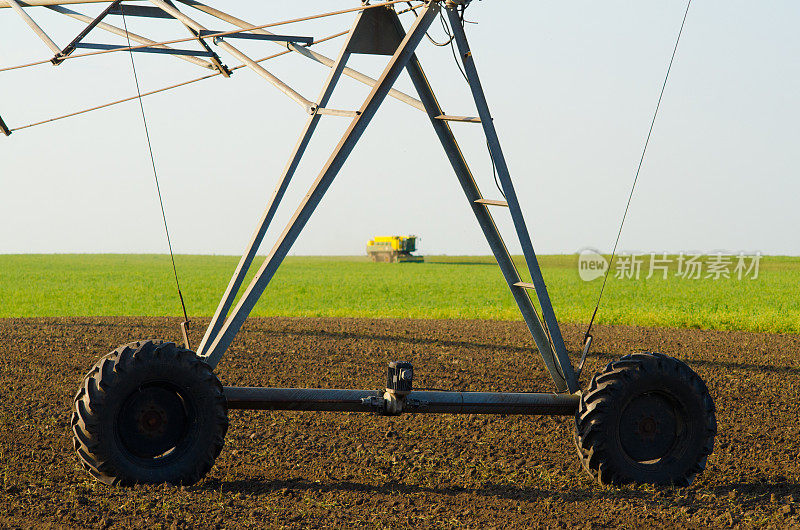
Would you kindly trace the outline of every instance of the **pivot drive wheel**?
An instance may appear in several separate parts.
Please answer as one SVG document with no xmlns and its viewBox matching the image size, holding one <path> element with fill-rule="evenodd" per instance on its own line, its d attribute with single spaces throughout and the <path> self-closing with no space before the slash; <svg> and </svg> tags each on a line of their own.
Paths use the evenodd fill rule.
<svg viewBox="0 0 800 530">
<path fill-rule="evenodd" d="M 712 453 L 716 429 L 715 406 L 706 386 L 700 377 L 684 363 L 674 358 L 659 353 L 640 353 L 626 356 L 606 366 L 602 373 L 596 374 L 582 396 L 576 419 L 575 441 L 582 465 L 589 474 L 603 484 L 646 483 L 650 484 L 688 486 L 697 474 L 704 470 L 707 458 Z"/>
<path fill-rule="evenodd" d="M 74 445 L 83 467 L 98 480 L 110 485 L 127 485 L 137 483 L 166 483 L 190 485 L 202 478 L 213 465 L 222 448 L 228 425 L 226 401 L 221 384 L 208 365 L 193 353 L 170 342 L 148 340 L 125 345 L 102 358 L 86 376 L 75 398 L 75 409 L 71 422 L 74 435 Z"/>
</svg>

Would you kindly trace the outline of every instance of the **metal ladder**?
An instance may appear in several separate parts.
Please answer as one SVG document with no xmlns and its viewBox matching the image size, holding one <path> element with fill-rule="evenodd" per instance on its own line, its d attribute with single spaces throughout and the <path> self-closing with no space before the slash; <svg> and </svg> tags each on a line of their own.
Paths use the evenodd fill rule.
<svg viewBox="0 0 800 530">
<path fill-rule="evenodd" d="M 434 0 L 421 8 L 409 30 L 405 31 L 396 12 L 390 6 L 360 11 L 334 64 L 268 205 L 208 327 L 197 352 L 213 367 L 218 363 L 277 270 L 379 107 L 404 69 L 408 73 L 499 266 L 558 391 L 574 393 L 579 390 L 576 374 L 570 361 L 522 213 L 469 47 L 456 4 L 448 2 L 444 7 Z M 351 123 L 236 306 L 231 313 L 231 306 L 320 119 L 324 114 L 351 117 Z M 442 8 L 450 23 L 479 116 L 469 117 L 446 115 L 440 106 L 414 52 Z M 352 53 L 390 55 L 391 59 L 358 111 L 344 111 L 325 108 Z M 506 201 L 486 200 L 480 192 L 449 125 L 450 121 L 477 123 L 482 125 Z M 490 206 L 508 206 L 532 281 L 522 281 L 489 211 Z M 543 321 L 539 318 L 528 293 L 534 290 L 542 310 Z"/>
</svg>

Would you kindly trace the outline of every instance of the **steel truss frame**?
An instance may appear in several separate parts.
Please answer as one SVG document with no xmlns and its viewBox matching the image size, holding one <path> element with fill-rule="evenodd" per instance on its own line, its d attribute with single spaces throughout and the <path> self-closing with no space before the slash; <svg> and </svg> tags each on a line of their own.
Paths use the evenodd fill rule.
<svg viewBox="0 0 800 530">
<path fill-rule="evenodd" d="M 219 362 L 351 152 L 402 71 L 407 71 L 481 228 L 488 242 L 558 391 L 573 394 L 579 390 L 577 378 L 566 349 L 491 116 L 456 5 L 431 1 L 421 9 L 407 33 L 393 9 L 387 7 L 360 11 L 314 105 L 319 110 L 311 114 L 267 206 L 205 333 L 197 352 L 213 367 Z M 360 43 L 386 38 L 393 31 L 399 39 L 391 53 L 379 46 L 370 53 L 392 54 L 377 83 L 357 111 L 352 113 L 351 123 L 235 307 L 231 308 L 267 230 L 270 225 L 351 53 L 368 53 Z M 415 54 L 417 46 L 442 8 L 448 17 L 479 115 L 477 119 L 446 115 L 439 104 Z M 308 410 L 365 410 L 371 408 L 368 402 L 374 391 L 334 391 L 307 389 L 246 389 L 226 388 L 231 406 L 239 408 L 286 408 Z M 411 392 L 405 410 L 441 412 L 448 407 L 433 405 L 459 394 L 457 401 L 464 412 L 489 411 L 511 413 L 511 403 L 519 405 L 525 396 L 534 401 L 522 409 L 539 413 L 574 413 L 577 403 L 571 395 L 557 405 L 558 397 L 548 394 L 456 393 Z M 506 202 L 490 201 L 482 197 L 450 127 L 448 121 L 464 121 L 481 124 L 494 160 Z M 522 281 L 488 209 L 492 205 L 508 206 L 532 280 L 531 284 Z M 545 321 L 540 320 L 528 293 L 534 289 Z M 482 406 L 469 406 L 470 399 L 476 400 Z M 486 407 L 487 399 L 495 404 Z"/>
<path fill-rule="evenodd" d="M 366 6 L 358 12 L 335 61 L 297 44 L 305 38 L 277 35 L 194 0 L 176 0 L 242 29 L 243 33 L 228 32 L 221 38 L 179 10 L 171 0 L 149 0 L 152 8 L 139 8 L 133 16 L 171 17 L 181 22 L 205 49 L 192 55 L 165 45 L 176 41 L 156 42 L 102 22 L 103 17 L 123 10 L 121 2 L 115 1 L 94 20 L 57 4 L 103 2 L 105 0 L 27 0 L 0 0 L 0 7 L 13 7 L 55 53 L 53 64 L 61 63 L 75 47 L 100 46 L 80 42 L 95 27 L 126 36 L 141 44 L 139 51 L 170 53 L 204 67 L 231 74 L 204 39 L 214 38 L 214 44 L 228 52 L 303 107 L 309 115 L 306 124 L 196 352 L 213 368 L 218 364 L 386 97 L 392 96 L 426 113 L 519 308 L 558 393 L 444 392 L 345 390 L 225 387 L 225 392 L 230 408 L 371 411 L 392 414 L 409 412 L 491 413 L 514 414 L 574 414 L 578 406 L 578 377 L 567 352 L 497 134 L 459 14 L 459 7 L 470 0 L 428 0 L 418 10 L 414 21 L 406 31 L 392 5 Z M 424 73 L 415 52 L 429 27 L 442 10 L 447 15 L 477 110 L 478 117 L 445 115 Z M 233 304 L 323 114 L 350 117 L 350 124 L 234 308 Z M 275 42 L 331 68 L 316 100 L 308 100 L 229 43 L 225 38 L 261 38 Z M 451 121 L 481 124 L 506 201 L 484 199 L 450 127 Z M 65 49 L 58 48 L 22 9 L 21 5 L 41 5 L 90 24 Z M 508 207 L 532 281 L 521 280 L 488 207 Z M 373 87 L 358 110 L 335 110 L 326 107 L 342 75 L 347 75 Z M 381 76 L 376 80 L 345 66 L 352 54 L 362 53 L 390 56 Z M 392 88 L 402 72 L 407 70 L 419 99 Z M 543 314 L 541 320 L 529 294 L 533 290 Z M 8 129 L 0 120 L 0 129 L 9 134 Z"/>
<path fill-rule="evenodd" d="M 27 67 L 49 62 L 57 66 L 70 57 L 73 46 L 94 49 L 99 53 L 130 50 L 134 52 L 167 54 L 202 67 L 216 71 L 226 77 L 230 77 L 232 70 L 243 67 L 249 68 L 304 108 L 305 112 L 345 116 L 352 116 L 353 112 L 325 109 L 319 110 L 308 100 L 259 64 L 266 59 L 254 60 L 224 41 L 224 38 L 268 40 L 274 41 L 290 51 L 330 68 L 336 64 L 334 60 L 309 48 L 310 37 L 281 36 L 196 0 L 180 0 L 176 1 L 224 22 L 237 26 L 242 31 L 215 32 L 204 28 L 198 31 L 202 26 L 179 10 L 172 1 L 150 0 L 155 5 L 151 7 L 129 4 L 122 5 L 118 0 L 0 0 L 0 9 L 11 8 L 55 54 L 52 58 L 42 61 L 0 69 L 0 71 Z M 128 16 L 154 18 L 171 18 L 180 21 L 195 37 L 159 42 L 104 22 L 107 15 L 118 15 L 124 13 Z M 43 7 L 73 19 L 87 23 L 86 27 L 62 50 L 22 7 Z M 131 47 L 81 42 L 95 28 L 124 37 L 139 44 Z M 228 69 L 214 52 L 210 51 L 205 39 L 209 39 L 242 61 L 240 66 Z M 63 6 L 74 4 L 108 3 L 112 3 L 98 16 L 93 18 Z M 389 95 L 419 110 L 425 110 L 421 101 L 396 89 L 390 89 Z M 344 67 L 343 74 L 371 87 L 378 83 L 375 79 L 351 68 Z M 172 48 L 167 44 L 197 40 L 205 50 L 197 51 Z M 327 16 L 357 10 L 371 9 L 381 5 L 373 6 L 366 4 L 358 8 L 320 15 Z M 0 114 L 0 132 L 8 136 L 16 129 L 5 125 Z M 80 114 L 96 109 L 91 108 L 74 114 Z M 394 4 L 402 0 L 385 0 Z M 207 56 L 211 62 L 201 59 Z"/>
</svg>

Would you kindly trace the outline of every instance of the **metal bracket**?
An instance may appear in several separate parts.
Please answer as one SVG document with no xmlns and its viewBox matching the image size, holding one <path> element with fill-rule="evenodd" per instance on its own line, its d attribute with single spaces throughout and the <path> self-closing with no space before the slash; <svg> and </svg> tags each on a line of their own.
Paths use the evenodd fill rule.
<svg viewBox="0 0 800 530">
<path fill-rule="evenodd" d="M 142 47 L 130 48 L 132 52 L 161 54 L 206 57 L 212 58 L 216 56 L 214 52 L 184 49 L 168 48 Z M 74 48 L 102 50 L 127 50 L 127 46 L 93 43 L 77 43 Z"/>
<path fill-rule="evenodd" d="M 349 53 L 393 56 L 402 40 L 396 29 L 394 22 L 395 12 L 387 8 L 375 8 L 364 11 L 355 29 L 347 49 Z"/>
<path fill-rule="evenodd" d="M 385 408 L 385 402 L 384 398 L 380 395 L 376 395 L 368 397 L 362 398 L 361 403 L 370 407 L 376 414 L 383 415 Z"/>
<path fill-rule="evenodd" d="M 205 40 L 201 37 L 200 33 L 187 25 L 184 24 L 187 29 L 195 36 L 200 44 L 207 52 L 211 53 L 211 62 L 224 77 L 228 78 L 232 75 L 232 71 L 223 63 L 221 58 L 214 52 Z"/>
<path fill-rule="evenodd" d="M 213 38 L 215 44 L 219 41 L 229 38 L 251 40 L 260 40 L 271 41 L 288 42 L 298 44 L 308 45 L 313 44 L 315 38 L 311 37 L 284 35 L 268 35 L 240 32 L 236 32 Z M 225 33 L 224 31 L 206 30 L 199 31 L 199 36 L 204 38 L 214 34 Z"/>
<path fill-rule="evenodd" d="M 184 320 L 180 325 L 182 336 L 184 343 L 184 347 L 189 350 L 192 350 L 190 342 L 188 337 L 189 327 L 190 322 L 188 320 Z"/>
<path fill-rule="evenodd" d="M 79 43 L 93 30 L 112 10 L 120 5 L 121 0 L 115 0 L 108 6 L 92 21 L 65 47 L 50 60 L 53 65 L 58 65 L 77 48 Z"/>
<path fill-rule="evenodd" d="M 215 53 L 201 35 L 202 30 L 198 30 L 192 27 L 183 21 L 180 21 L 192 35 L 196 37 L 200 45 L 210 54 L 210 61 L 224 77 L 228 78 L 232 75 L 232 71 L 223 63 L 221 58 Z M 169 6 L 176 9 L 175 5 L 173 4 L 171 0 L 165 0 Z M 164 11 L 166 15 L 173 16 Z M 163 11 L 157 7 L 154 8 Z"/>
<path fill-rule="evenodd" d="M 111 9 L 108 14 L 113 15 L 119 15 L 148 18 L 152 18 L 173 19 L 174 17 L 159 8 L 151 6 L 142 6 L 130 4 L 123 7 L 125 8 L 120 7 Z"/>
<path fill-rule="evenodd" d="M 12 132 L 7 126 L 5 122 L 3 120 L 1 115 L 0 117 L 0 132 L 1 132 L 6 136 L 10 136 Z"/>
<path fill-rule="evenodd" d="M 593 337 L 592 335 L 587 333 L 584 344 L 579 364 L 576 369 L 576 378 L 579 378 L 582 372 L 582 370 L 592 343 Z"/>
</svg>

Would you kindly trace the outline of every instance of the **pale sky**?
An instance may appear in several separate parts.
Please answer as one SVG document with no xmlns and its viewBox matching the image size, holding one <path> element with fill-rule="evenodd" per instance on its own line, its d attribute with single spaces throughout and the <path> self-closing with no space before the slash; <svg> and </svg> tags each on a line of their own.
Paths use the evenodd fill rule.
<svg viewBox="0 0 800 530">
<path fill-rule="evenodd" d="M 483 1 L 470 5 L 466 30 L 536 249 L 540 253 L 573 253 L 586 246 L 610 252 L 686 3 L 682 1 Z M 766 254 L 799 255 L 800 140 L 800 3 L 793 1 L 694 0 L 620 245 L 627 251 L 759 251 Z M 163 253 L 166 246 L 138 105 L 135 101 L 0 137 L 0 253 L 96 252 Z M 144 99 L 175 253 L 241 254 L 307 117 L 301 108 L 252 72 L 242 68 L 229 80 L 220 77 Z M 423 254 L 486 254 L 490 252 L 424 113 L 388 98 L 294 247 L 292 254 L 363 254 L 366 241 L 374 235 L 418 234 Z M 0 114 L 10 128 L 136 94 L 127 53 L 112 54 L 0 73 Z M 473 104 L 448 48 L 437 48 L 425 40 L 417 53 L 446 113 L 474 116 Z M 288 2 L 216 0 L 208 2 L 257 25 L 357 5 L 343 0 Z M 275 238 L 349 120 L 326 116 L 270 234 Z M 49 58 L 52 54 L 11 9 L 0 9 L 0 67 Z M 135 58 L 144 91 L 207 74 L 206 70 L 168 56 L 137 54 Z M 263 65 L 309 99 L 317 96 L 328 69 L 291 53 Z M 479 124 L 453 125 L 485 197 L 498 198 Z M 79 32 L 83 25 L 40 7 L 28 10 L 61 46 Z M 319 38 L 350 27 L 353 13 L 275 30 Z M 131 30 L 159 40 L 187 36 L 177 21 L 128 20 Z M 368 89 L 344 77 L 330 107 L 356 109 Z M 387 58 L 356 56 L 350 65 L 376 77 Z M 256 58 L 281 50 L 272 42 L 235 42 Z M 518 252 L 507 210 L 498 209 L 495 216 L 513 252 Z M 231 29 L 195 10 L 181 8 L 212 29 Z M 122 43 L 119 38 L 95 29 L 87 42 Z M 315 48 L 329 56 L 336 56 L 341 38 Z M 100 11 L 96 5 L 71 7 L 88 15 Z M 436 22 L 431 36 L 443 41 L 443 32 Z M 405 75 L 397 88 L 414 92 Z M 239 62 L 221 52 L 229 67 Z"/>
</svg>

